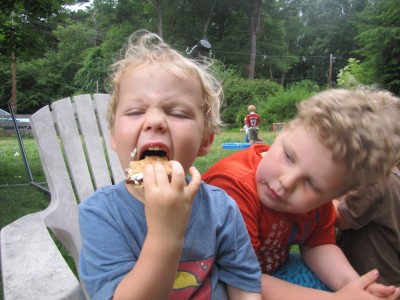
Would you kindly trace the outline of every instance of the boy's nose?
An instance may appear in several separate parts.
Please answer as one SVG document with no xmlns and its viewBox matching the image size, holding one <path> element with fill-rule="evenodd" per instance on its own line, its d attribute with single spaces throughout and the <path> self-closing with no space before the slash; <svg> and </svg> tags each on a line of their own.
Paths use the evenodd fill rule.
<svg viewBox="0 0 400 300">
<path fill-rule="evenodd" d="M 155 112 L 151 112 L 146 115 L 146 119 L 144 129 L 147 131 L 151 130 L 156 131 L 161 131 L 161 132 L 165 131 L 167 127 L 166 124 L 165 115 L 164 115 L 161 113 Z"/>
<path fill-rule="evenodd" d="M 294 171 L 289 171 L 284 173 L 279 177 L 279 182 L 283 189 L 287 191 L 289 191 L 293 189 L 297 181 L 297 177 Z"/>
</svg>

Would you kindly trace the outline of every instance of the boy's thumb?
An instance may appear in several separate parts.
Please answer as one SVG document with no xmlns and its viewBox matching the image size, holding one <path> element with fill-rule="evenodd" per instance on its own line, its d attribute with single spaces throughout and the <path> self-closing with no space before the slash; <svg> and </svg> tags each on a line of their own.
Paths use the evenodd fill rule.
<svg viewBox="0 0 400 300">
<path fill-rule="evenodd" d="M 379 276 L 379 271 L 376 269 L 374 269 L 365 274 L 358 279 L 357 279 L 362 288 L 365 289 L 370 285 L 376 281 Z"/>
</svg>

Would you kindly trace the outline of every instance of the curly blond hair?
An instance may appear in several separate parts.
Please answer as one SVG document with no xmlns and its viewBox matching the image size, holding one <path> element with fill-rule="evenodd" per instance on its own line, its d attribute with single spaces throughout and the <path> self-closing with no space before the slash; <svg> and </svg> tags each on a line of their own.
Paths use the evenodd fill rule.
<svg viewBox="0 0 400 300">
<path fill-rule="evenodd" d="M 400 123 L 398 117 L 400 110 L 400 99 L 385 91 L 377 91 L 361 88 L 357 90 L 332 89 L 319 93 L 307 100 L 300 102 L 298 106 L 298 115 L 287 125 L 287 129 L 300 125 L 304 126 L 318 138 L 322 145 L 331 150 L 333 161 L 344 162 L 348 170 L 345 180 L 346 184 L 343 188 L 342 194 L 349 190 L 359 188 L 378 181 L 386 177 L 397 161 L 400 150 Z"/>
<path fill-rule="evenodd" d="M 212 75 L 212 61 L 205 58 L 202 63 L 188 58 L 173 49 L 157 35 L 144 30 L 138 30 L 130 36 L 126 45 L 123 49 L 123 57 L 111 66 L 112 73 L 110 77 L 110 89 L 111 99 L 107 115 L 110 129 L 113 129 L 119 96 L 119 88 L 121 79 L 127 69 L 133 68 L 144 65 L 156 65 L 163 69 L 180 78 L 192 77 L 197 81 L 202 89 L 203 101 L 202 106 L 205 118 L 205 135 L 212 133 L 217 133 L 221 124 L 220 113 L 220 108 L 223 96 L 221 83 Z"/>
</svg>

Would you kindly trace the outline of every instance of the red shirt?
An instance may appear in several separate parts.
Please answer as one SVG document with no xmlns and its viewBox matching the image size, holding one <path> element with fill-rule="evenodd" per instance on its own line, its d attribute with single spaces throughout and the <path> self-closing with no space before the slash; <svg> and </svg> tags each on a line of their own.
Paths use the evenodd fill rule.
<svg viewBox="0 0 400 300">
<path fill-rule="evenodd" d="M 258 197 L 255 179 L 256 169 L 262 157 L 260 153 L 268 150 L 270 146 L 262 144 L 256 144 L 244 150 L 235 153 L 219 161 L 203 174 L 202 178 L 205 182 L 223 189 L 237 202 L 245 222 L 254 249 L 257 255 L 263 273 L 271 274 L 287 260 L 291 245 L 296 244 L 314 247 L 323 244 L 334 244 L 336 240 L 334 226 L 335 214 L 333 204 L 329 203 L 304 214 L 293 214 L 277 212 L 262 205 Z"/>
<path fill-rule="evenodd" d="M 261 121 L 261 119 L 259 115 L 255 113 L 251 113 L 246 116 L 245 121 L 248 127 L 258 127 L 258 126 Z"/>
</svg>

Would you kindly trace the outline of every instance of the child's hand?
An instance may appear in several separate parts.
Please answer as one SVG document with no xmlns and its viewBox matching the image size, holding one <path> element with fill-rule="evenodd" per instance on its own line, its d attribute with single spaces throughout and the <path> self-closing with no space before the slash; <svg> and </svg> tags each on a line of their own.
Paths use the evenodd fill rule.
<svg viewBox="0 0 400 300">
<path fill-rule="evenodd" d="M 158 239 L 175 239 L 183 240 L 184 233 L 188 222 L 191 210 L 193 199 L 199 189 L 201 181 L 201 176 L 197 169 L 193 166 L 189 170 L 192 176 L 191 182 L 187 185 L 185 179 L 185 173 L 180 163 L 176 161 L 170 161 L 172 172 L 171 183 L 167 174 L 162 165 L 158 162 L 146 166 L 144 176 L 144 185 L 145 207 L 146 220 L 148 228 L 148 235 Z"/>
<path fill-rule="evenodd" d="M 399 299 L 400 295 L 400 288 L 388 287 L 381 285 L 375 283 L 376 279 L 378 278 L 379 274 L 377 270 L 372 270 L 359 278 L 349 283 L 337 292 L 335 294 L 337 295 L 337 299 L 343 300 L 347 299 L 351 300 L 356 299 L 368 300 L 371 299 L 382 299 L 395 300 Z M 381 287 L 371 288 L 375 291 L 373 293 L 369 291 L 370 287 L 374 285 L 380 286 Z"/>
<path fill-rule="evenodd" d="M 394 298 L 389 298 L 392 299 L 398 299 L 400 296 L 400 288 L 397 288 L 397 298 L 395 288 L 394 286 L 386 286 L 382 284 L 376 283 L 375 282 L 373 283 L 367 287 L 367 291 L 371 294 L 382 298 L 389 297 L 393 295 Z"/>
</svg>

